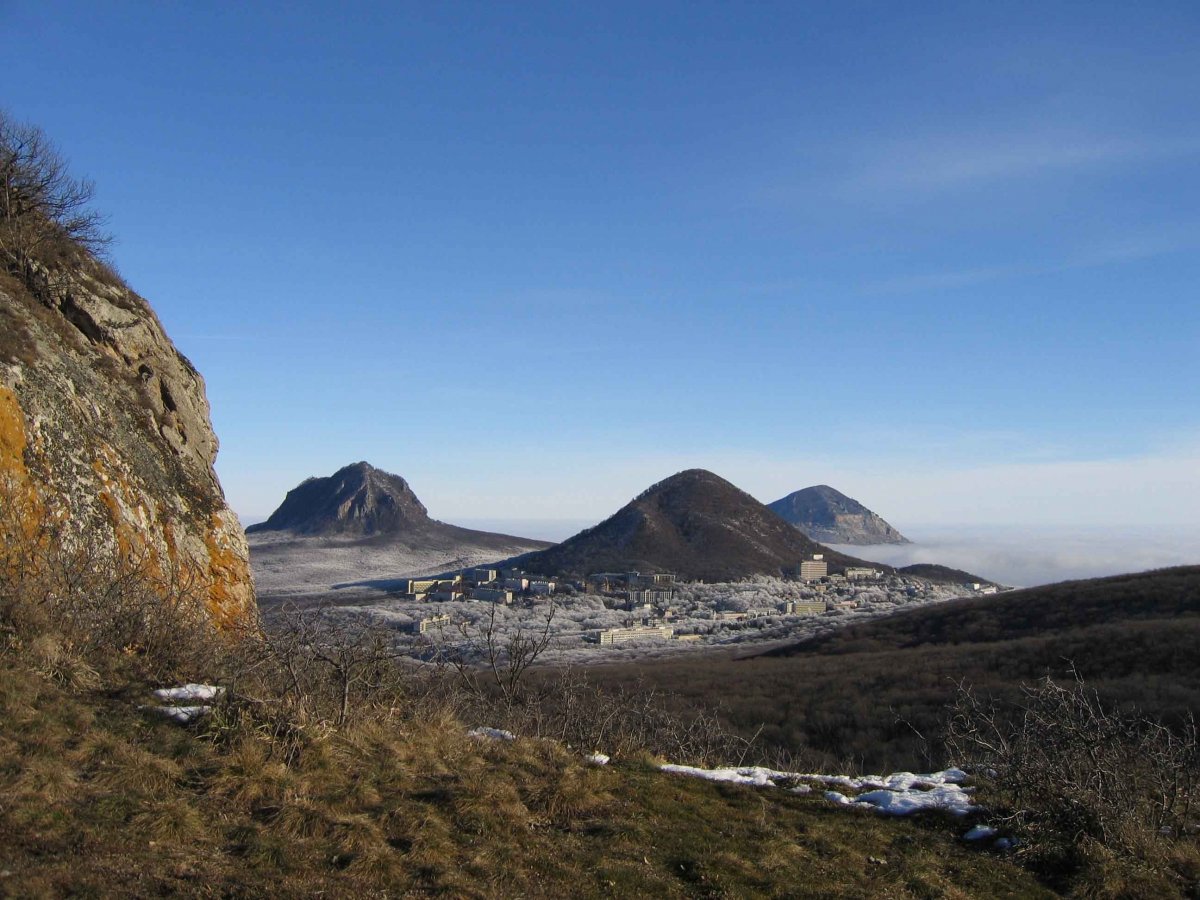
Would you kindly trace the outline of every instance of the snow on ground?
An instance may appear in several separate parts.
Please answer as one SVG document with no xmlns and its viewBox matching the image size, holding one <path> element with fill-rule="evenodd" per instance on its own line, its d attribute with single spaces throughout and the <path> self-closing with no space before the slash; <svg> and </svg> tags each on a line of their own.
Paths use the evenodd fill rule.
<svg viewBox="0 0 1200 900">
<path fill-rule="evenodd" d="M 171 720 L 182 725 L 190 724 L 208 715 L 212 708 L 207 704 L 225 694 L 225 687 L 204 684 L 190 683 L 178 687 L 157 689 L 152 692 L 158 700 L 168 701 L 168 705 L 139 706 L 140 709 Z M 190 705 L 178 705 L 190 701 Z"/>
<path fill-rule="evenodd" d="M 224 688 L 210 685 L 190 683 L 179 687 L 159 689 L 153 692 L 158 699 L 165 701 L 185 702 L 190 701 L 211 701 L 224 694 Z"/>
<path fill-rule="evenodd" d="M 776 771 L 761 767 L 722 768 L 710 769 L 668 764 L 660 768 L 666 772 L 715 781 L 766 787 L 779 785 L 796 793 L 809 793 L 813 788 L 808 782 L 841 788 L 854 794 L 831 790 L 825 792 L 826 799 L 840 805 L 870 808 L 887 815 L 906 815 L 930 808 L 961 816 L 976 809 L 971 798 L 971 788 L 962 786 L 968 775 L 957 767 L 934 773 L 918 774 L 905 772 L 882 776 L 850 777 Z"/>
<path fill-rule="evenodd" d="M 468 731 L 467 735 L 472 738 L 511 741 L 515 740 L 515 735 L 510 731 L 484 726 L 479 726 Z"/>
<path fill-rule="evenodd" d="M 211 712 L 211 708 L 203 705 L 194 705 L 192 706 L 157 706 L 139 707 L 162 717 L 170 719 L 179 724 L 189 724 L 202 718 Z"/>
<path fill-rule="evenodd" d="M 993 838 L 998 834 L 997 829 L 984 824 L 978 824 L 970 829 L 967 833 L 963 835 L 963 839 L 967 841 L 979 841 Z"/>
<path fill-rule="evenodd" d="M 403 579 L 484 565 L 545 546 L 517 538 L 500 545 L 479 545 L 468 542 L 421 548 L 351 539 L 297 536 L 287 532 L 261 532 L 249 536 L 251 565 L 260 602 L 270 604 L 284 598 L 297 601 L 303 598 L 335 600 L 339 598 L 383 598 Z"/>
</svg>

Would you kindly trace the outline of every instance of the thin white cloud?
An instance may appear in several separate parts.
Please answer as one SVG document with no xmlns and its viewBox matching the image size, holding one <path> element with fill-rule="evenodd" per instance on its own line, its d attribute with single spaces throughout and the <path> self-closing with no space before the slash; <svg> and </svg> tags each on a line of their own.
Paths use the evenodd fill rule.
<svg viewBox="0 0 1200 900">
<path fill-rule="evenodd" d="M 1192 138 L 1133 139 L 1119 136 L 1051 131 L 1027 131 L 1017 127 L 967 135 L 938 134 L 893 141 L 872 148 L 846 182 L 848 191 L 855 194 L 927 192 L 965 188 L 1051 173 L 1189 156 L 1200 153 L 1200 140 Z"/>
<path fill-rule="evenodd" d="M 1157 233 L 1130 234 L 1072 252 L 1057 262 L 1039 262 L 1017 263 L 905 275 L 869 282 L 861 288 L 862 293 L 871 295 L 913 293 L 964 288 L 1013 278 L 1032 277 L 1118 265 L 1200 248 L 1200 228 L 1183 229 L 1172 227 Z"/>
<path fill-rule="evenodd" d="M 863 293 L 871 295 L 916 293 L 964 288 L 991 282 L 1038 273 L 1037 267 L 1017 265 L 996 266 L 922 273 L 896 277 L 870 282 L 861 289 Z"/>
</svg>

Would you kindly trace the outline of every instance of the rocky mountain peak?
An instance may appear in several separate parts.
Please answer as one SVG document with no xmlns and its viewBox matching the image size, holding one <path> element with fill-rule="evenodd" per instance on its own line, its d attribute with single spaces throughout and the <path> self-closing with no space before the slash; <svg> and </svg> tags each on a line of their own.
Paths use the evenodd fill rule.
<svg viewBox="0 0 1200 900">
<path fill-rule="evenodd" d="M 828 485 L 815 485 L 792 493 L 768 505 L 771 510 L 812 539 L 820 542 L 862 545 L 910 543 L 901 533 L 875 513 L 860 503 Z"/>
<path fill-rule="evenodd" d="M 391 534 L 430 522 L 427 510 L 403 478 L 361 461 L 343 467 L 329 476 L 308 478 L 288 493 L 279 508 L 264 522 L 247 529 L 251 533 L 267 531 L 287 531 L 307 535 L 369 536 Z"/>
</svg>

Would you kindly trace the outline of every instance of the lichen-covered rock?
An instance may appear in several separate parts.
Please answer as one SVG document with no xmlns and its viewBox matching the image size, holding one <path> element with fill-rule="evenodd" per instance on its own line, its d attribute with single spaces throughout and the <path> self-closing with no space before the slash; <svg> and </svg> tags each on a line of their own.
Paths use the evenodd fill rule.
<svg viewBox="0 0 1200 900">
<path fill-rule="evenodd" d="M 114 554 L 136 557 L 163 571 L 187 571 L 200 578 L 208 611 L 220 627 L 253 621 L 256 609 L 245 536 L 235 515 L 227 506 L 213 466 L 219 444 L 213 432 L 202 377 L 168 339 L 149 304 L 95 264 L 82 266 L 36 296 L 15 279 L 0 275 L 0 478 L 32 499 L 39 514 L 65 521 L 68 533 Z"/>
</svg>

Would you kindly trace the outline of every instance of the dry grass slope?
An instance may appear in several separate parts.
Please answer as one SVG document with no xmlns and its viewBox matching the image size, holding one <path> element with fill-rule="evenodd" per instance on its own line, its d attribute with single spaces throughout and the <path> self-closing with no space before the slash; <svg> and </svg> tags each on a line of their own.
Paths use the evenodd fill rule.
<svg viewBox="0 0 1200 900">
<path fill-rule="evenodd" d="M 1002 860 L 962 847 L 944 821 L 899 822 L 836 810 L 819 800 L 672 778 L 637 762 L 599 769 L 550 741 L 519 740 L 511 744 L 472 740 L 453 719 L 396 725 L 373 720 L 313 739 L 289 765 L 263 735 L 215 720 L 206 731 L 194 732 L 148 719 L 134 709 L 139 690 L 70 692 L 6 655 L 0 663 L 0 844 L 0 892 L 39 896 L 228 896 L 445 894 L 466 897 L 527 896 L 985 896 L 1045 894 L 1028 875 Z"/>
</svg>

